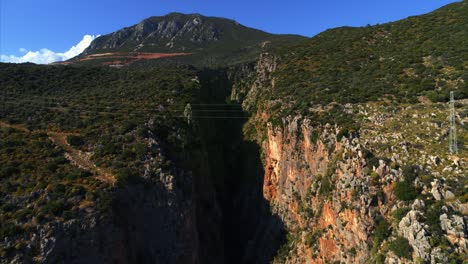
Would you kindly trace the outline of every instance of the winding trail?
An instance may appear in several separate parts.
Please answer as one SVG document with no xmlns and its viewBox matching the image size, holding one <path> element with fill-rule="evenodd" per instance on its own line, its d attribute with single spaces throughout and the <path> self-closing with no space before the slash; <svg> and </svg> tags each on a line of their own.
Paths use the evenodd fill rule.
<svg viewBox="0 0 468 264">
<path fill-rule="evenodd" d="M 28 129 L 23 125 L 17 124 L 14 125 L 3 122 L 0 121 L 0 128 L 12 128 L 26 132 L 35 133 L 46 133 L 51 141 L 56 145 L 60 147 L 64 150 L 64 157 L 68 160 L 74 165 L 91 173 L 99 180 L 114 185 L 116 180 L 115 176 L 107 169 L 96 166 L 91 160 L 92 154 L 77 149 L 70 145 L 67 141 L 67 137 L 71 135 L 80 135 L 77 133 L 72 133 L 60 132 L 37 130 L 32 131 Z"/>
</svg>

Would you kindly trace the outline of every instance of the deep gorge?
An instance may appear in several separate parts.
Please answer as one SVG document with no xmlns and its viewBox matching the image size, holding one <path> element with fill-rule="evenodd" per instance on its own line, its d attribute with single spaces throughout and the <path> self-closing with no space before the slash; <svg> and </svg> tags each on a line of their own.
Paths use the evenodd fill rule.
<svg viewBox="0 0 468 264">
<path fill-rule="evenodd" d="M 284 239 L 283 226 L 281 220 L 271 214 L 268 203 L 263 197 L 263 179 L 264 171 L 260 156 L 261 148 L 254 142 L 245 140 L 242 128 L 248 117 L 238 102 L 229 102 L 228 98 L 231 93 L 232 84 L 225 71 L 206 70 L 199 75 L 201 84 L 200 105 L 193 107 L 195 121 L 201 137 L 201 160 L 193 164 L 200 169 L 194 168 L 194 193 L 197 206 L 197 228 L 201 234 L 208 232 L 208 237 L 200 236 L 201 252 L 207 252 L 200 256 L 201 263 L 267 263 L 271 261 L 276 251 Z M 213 256 L 219 256 L 219 261 L 214 261 Z M 213 220 L 217 225 L 213 229 Z"/>
</svg>

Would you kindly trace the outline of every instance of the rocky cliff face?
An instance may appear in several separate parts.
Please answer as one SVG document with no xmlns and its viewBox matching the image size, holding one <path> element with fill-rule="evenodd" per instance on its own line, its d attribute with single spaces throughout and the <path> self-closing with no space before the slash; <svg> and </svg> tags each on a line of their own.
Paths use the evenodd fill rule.
<svg viewBox="0 0 468 264">
<path fill-rule="evenodd" d="M 371 145 L 358 137 L 337 139 L 339 128 L 328 126 L 318 128 L 309 125 L 310 120 L 297 117 L 285 120 L 285 127 L 281 129 L 268 126 L 266 144 L 266 159 L 264 189 L 264 197 L 269 200 L 276 213 L 281 216 L 292 235 L 287 253 L 276 261 L 282 263 L 285 259 L 287 263 L 328 263 L 336 261 L 348 263 L 364 263 L 370 259 L 382 258 L 387 263 L 397 263 L 405 260 L 387 249 L 394 236 L 402 236 L 408 240 L 412 252 L 406 261 L 418 261 L 438 263 L 447 261 L 451 253 L 461 256 L 467 253 L 466 203 L 461 203 L 452 193 L 455 186 L 444 186 L 440 192 L 437 177 L 431 181 L 416 178 L 414 182 L 408 183 L 421 186 L 422 193 L 430 193 L 415 200 L 399 201 L 395 194 L 395 184 L 403 180 L 403 163 L 399 169 L 395 168 L 395 161 L 380 159 L 373 165 L 366 153 Z M 387 234 L 382 241 L 378 240 L 379 226 L 382 221 L 388 222 Z M 439 211 L 429 210 L 425 203 L 432 204 L 439 200 L 443 205 Z M 465 172 L 451 174 L 451 179 L 458 182 L 463 181 Z M 406 214 L 399 220 L 394 214 L 405 207 Z M 450 242 L 443 245 L 435 241 L 437 235 Z M 437 174 L 433 171 L 426 171 L 426 175 Z M 436 218 L 431 228 L 430 217 Z M 442 252 L 448 246 L 449 252 Z M 438 193 L 446 193 L 445 197 Z"/>
<path fill-rule="evenodd" d="M 108 216 L 89 208 L 87 213 L 78 219 L 44 225 L 30 233 L 29 241 L 25 242 L 30 250 L 25 250 L 26 255 L 20 254 L 16 255 L 14 259 L 3 259 L 1 263 L 29 263 L 33 262 L 44 263 L 152 263 L 156 262 L 175 263 L 194 263 L 197 258 L 196 237 L 191 209 L 186 198 L 182 204 L 176 196 L 157 186 L 147 187 L 140 186 L 135 188 L 127 188 L 123 190 L 118 190 L 114 209 Z"/>
<path fill-rule="evenodd" d="M 263 196 L 269 203 L 273 212 L 279 216 L 287 229 L 288 239 L 275 258 L 276 263 L 364 263 L 370 260 L 380 263 L 441 263 L 461 260 L 467 253 L 467 204 L 462 189 L 466 189 L 466 157 L 449 154 L 443 139 L 447 137 L 445 118 L 447 107 L 441 104 L 422 103 L 411 106 L 390 106 L 378 103 L 347 105 L 343 109 L 362 122 L 359 131 L 346 134 L 341 127 L 328 124 L 318 126 L 315 121 L 299 115 L 283 117 L 276 125 L 270 122 L 268 107 L 276 103 L 262 100 L 262 95 L 275 90 L 274 72 L 278 59 L 265 54 L 254 67 L 255 71 L 249 81 L 240 83 L 233 91 L 232 98 L 237 99 L 242 93 L 244 108 L 257 112 L 244 128 L 246 136 L 252 135 L 262 147 L 264 170 Z M 415 193 L 406 197 L 401 190 Z M 465 109 L 467 102 L 461 102 Z M 405 118 L 414 119 L 408 122 Z"/>
<path fill-rule="evenodd" d="M 115 32 L 111 34 L 98 39 L 92 43 L 85 53 L 86 54 L 91 51 L 104 50 L 111 50 L 121 48 L 130 42 L 139 44 L 132 51 L 136 51 L 147 45 L 156 45 L 160 42 L 166 42 L 161 48 L 173 48 L 179 50 L 183 50 L 192 46 L 190 44 L 196 44 L 214 42 L 218 41 L 221 33 L 220 28 L 211 23 L 205 23 L 205 19 L 200 15 L 196 14 L 187 16 L 181 14 L 173 13 L 164 18 L 156 17 L 148 18 L 133 26 Z M 182 42 L 187 42 L 187 47 L 181 46 Z"/>
<path fill-rule="evenodd" d="M 70 199 L 76 206 L 75 210 L 78 214 L 63 219 L 58 217 L 47 221 L 35 219 L 36 225 L 29 227 L 24 235 L 6 236 L 0 243 L 3 249 L 0 263 L 199 263 L 199 250 L 198 233 L 194 199 L 192 189 L 192 173 L 173 165 L 169 168 L 161 168 L 160 162 L 167 159 L 159 147 L 154 146 L 161 144 L 155 139 L 148 138 L 148 144 L 154 153 L 147 153 L 148 158 L 141 167 L 141 176 L 147 180 L 144 184 L 132 184 L 109 187 L 106 191 L 112 199 L 104 202 L 100 196 L 94 201 L 86 194 L 86 199 L 78 194 Z M 160 153 L 155 157 L 149 158 L 155 153 Z M 31 225 L 27 223 L 22 226 Z"/>
<path fill-rule="evenodd" d="M 1 263 L 222 263 L 403 263 L 462 263 L 467 253 L 467 190 L 466 152 L 454 155 L 447 152 L 447 105 L 440 103 L 429 103 L 423 98 L 413 104 L 390 104 L 385 101 L 340 105 L 311 106 L 309 113 L 328 113 L 337 108 L 359 123 L 359 128 L 352 130 L 334 124 L 336 120 L 321 122 L 293 111 L 282 115 L 276 109 L 291 104 L 282 98 L 270 100 L 268 95 L 275 92 L 277 82 L 275 72 L 280 62 L 278 57 L 264 53 L 257 62 L 222 70 L 208 70 L 190 81 L 201 85 L 199 105 L 222 106 L 215 109 L 193 107 L 193 115 L 183 112 L 195 142 L 182 146 L 190 149 L 183 155 L 172 158 L 163 151 L 164 142 L 156 135 L 144 130 L 138 142 L 145 143 L 149 150 L 137 163 L 138 177 L 145 179 L 145 184 L 137 183 L 110 188 L 113 199 L 107 210 L 81 200 L 85 195 L 74 197 L 79 215 L 68 219 L 58 217 L 31 229 L 24 236 L 6 237 L 0 243 L 3 249 Z M 204 118 L 196 110 L 210 110 L 224 119 Z M 153 30 L 152 26 L 143 24 L 137 30 L 143 35 Z M 460 113 L 467 112 L 468 100 L 456 105 Z M 180 132 L 181 122 L 177 121 L 173 138 L 182 137 Z M 462 127 L 467 121 L 465 113 L 458 116 Z M 129 128 L 128 136 L 136 136 L 136 128 Z M 239 104 L 225 104 L 226 97 Z M 162 30 L 170 35 L 172 25 Z M 245 111 L 252 114 L 244 120 Z"/>
<path fill-rule="evenodd" d="M 268 199 L 275 210 L 282 218 L 296 237 L 287 243 L 295 243 L 287 257 L 287 261 L 291 263 L 325 263 L 329 261 L 362 262 L 369 258 L 369 249 L 366 245 L 375 224 L 375 216 L 380 213 L 379 202 L 376 188 L 369 188 L 369 178 L 363 173 L 368 163 L 357 154 L 362 151 L 357 139 L 345 139 L 338 141 L 336 137 L 338 130 L 334 127 L 325 127 L 316 139 L 312 136 L 318 130 L 308 125 L 308 120 L 294 119 L 282 130 L 268 126 L 266 172 L 264 186 L 264 196 Z M 383 206 L 382 210 L 388 209 Z"/>
</svg>

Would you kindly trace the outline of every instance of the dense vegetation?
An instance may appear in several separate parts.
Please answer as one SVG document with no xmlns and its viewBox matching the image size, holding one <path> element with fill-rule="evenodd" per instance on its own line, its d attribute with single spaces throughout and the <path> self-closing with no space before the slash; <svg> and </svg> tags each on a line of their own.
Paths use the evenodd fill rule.
<svg viewBox="0 0 468 264">
<path fill-rule="evenodd" d="M 406 238 L 399 236 L 397 238 L 389 243 L 389 249 L 396 255 L 401 258 L 411 259 L 411 256 L 412 250 L 411 246 Z"/>
<path fill-rule="evenodd" d="M 66 66 L 51 66 L 0 64 L 0 123 L 0 147 L 0 237 L 18 238 L 16 250 L 22 249 L 21 234 L 46 222 L 83 218 L 83 208 L 98 208 L 101 215 L 112 205 L 112 189 L 142 182 L 145 168 L 144 163 L 151 161 L 153 166 L 164 171 L 172 170 L 171 161 L 177 161 L 184 153 L 183 149 L 194 138 L 186 136 L 190 128 L 182 112 L 188 102 L 196 102 L 199 88 L 196 72 L 190 68 L 155 69 L 145 70 L 97 68 L 78 68 Z M 70 151 L 50 139 L 53 135 L 64 135 L 64 143 L 81 153 L 90 153 L 91 163 L 114 177 L 117 182 L 114 187 L 111 179 L 98 178 L 95 170 L 81 169 L 69 161 Z M 8 255 L 12 248 L 1 248 L 2 256 Z M 151 170 L 145 180 L 152 180 L 155 172 Z"/>
<path fill-rule="evenodd" d="M 12 128 L 1 128 L 0 134 L 0 237 L 17 238 L 16 244 L 5 247 L 0 246 L 0 257 L 6 257 L 12 249 L 21 250 L 23 246 L 21 237 L 39 226 L 50 222 L 67 220 L 75 218 L 82 218 L 85 207 L 96 206 L 104 215 L 111 205 L 112 199 L 108 191 L 111 187 L 107 184 L 94 179 L 90 173 L 74 166 L 63 156 L 63 150 L 53 144 L 44 133 L 30 132 Z"/>
<path fill-rule="evenodd" d="M 468 3 L 465 1 L 447 6 L 432 13 L 387 24 L 357 28 L 343 27 L 327 31 L 298 46 L 278 51 L 281 62 L 275 75 L 277 80 L 272 98 L 291 103 L 284 105 L 283 113 L 296 112 L 308 112 L 310 108 L 319 105 L 325 105 L 332 102 L 345 103 L 355 103 L 380 100 L 384 98 L 398 102 L 417 102 L 417 96 L 425 96 L 434 101 L 447 101 L 450 91 L 454 89 L 456 98 L 468 98 L 468 52 L 466 48 L 468 44 L 468 15 Z"/>
<path fill-rule="evenodd" d="M 155 134 L 169 144 L 168 150 L 175 152 L 185 144 L 184 129 L 187 125 L 183 116 L 183 111 L 187 102 L 192 101 L 199 90 L 195 72 L 188 68 L 174 68 L 169 70 L 155 69 L 146 71 L 129 69 L 121 70 L 101 68 L 78 68 L 58 66 L 12 65 L 2 64 L 0 68 L 0 84 L 2 88 L 0 92 L 0 119 L 8 122 L 25 124 L 28 128 L 52 131 L 77 131 L 82 136 L 67 138 L 71 145 L 79 146 L 83 151 L 95 151 L 95 161 L 104 166 L 116 169 L 133 167 L 141 161 L 149 150 L 145 146 L 145 139 L 149 133 Z"/>
</svg>

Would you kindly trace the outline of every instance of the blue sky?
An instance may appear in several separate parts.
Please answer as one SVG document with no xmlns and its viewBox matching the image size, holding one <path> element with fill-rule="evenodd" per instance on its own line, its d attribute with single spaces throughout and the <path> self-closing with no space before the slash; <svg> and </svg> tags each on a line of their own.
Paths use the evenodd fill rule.
<svg viewBox="0 0 468 264">
<path fill-rule="evenodd" d="M 102 35 L 136 23 L 147 17 L 155 15 L 163 15 L 170 12 L 197 13 L 213 16 L 219 16 L 234 19 L 242 24 L 274 33 L 291 33 L 312 36 L 327 29 L 339 26 L 361 26 L 398 20 L 410 16 L 426 13 L 445 5 L 457 1 L 449 0 L 331 0 L 290 0 L 286 1 L 268 0 L 114 0 L 0 0 L 0 54 L 5 55 L 22 56 L 29 51 L 39 51 L 43 49 L 59 53 L 57 58 L 66 57 L 65 52 L 69 51 L 71 47 L 82 41 L 81 46 L 85 46 L 91 39 L 83 40 L 84 35 Z M 68 55 L 75 53 L 70 51 Z"/>
</svg>

